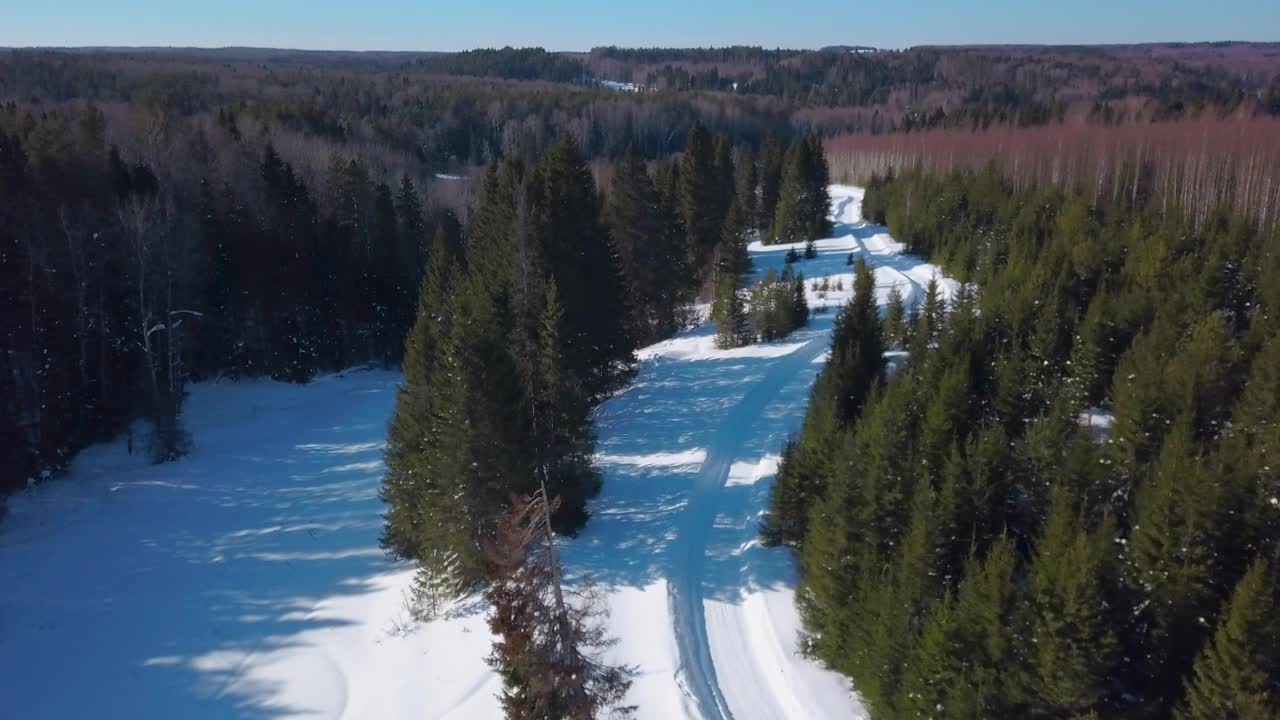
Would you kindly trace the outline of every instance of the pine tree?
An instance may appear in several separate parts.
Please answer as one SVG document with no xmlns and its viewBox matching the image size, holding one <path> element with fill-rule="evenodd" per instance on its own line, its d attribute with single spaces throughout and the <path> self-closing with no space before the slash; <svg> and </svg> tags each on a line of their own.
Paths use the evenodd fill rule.
<svg viewBox="0 0 1280 720">
<path fill-rule="evenodd" d="M 1240 581 L 1224 611 L 1215 634 L 1195 662 L 1192 677 L 1188 680 L 1186 702 L 1176 713 L 1177 720 L 1259 720 L 1276 717 L 1280 710 L 1280 693 L 1276 692 L 1277 646 L 1280 642 L 1275 615 L 1276 584 L 1266 560 L 1257 559 Z"/>
</svg>

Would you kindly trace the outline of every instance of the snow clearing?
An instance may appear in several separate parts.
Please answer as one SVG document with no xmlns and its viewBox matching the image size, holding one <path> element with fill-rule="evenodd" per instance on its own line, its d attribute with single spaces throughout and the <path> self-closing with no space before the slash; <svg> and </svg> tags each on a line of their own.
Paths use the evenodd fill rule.
<svg viewBox="0 0 1280 720">
<path fill-rule="evenodd" d="M 485 662 L 491 642 L 482 601 L 467 597 L 434 622 L 414 623 L 404 600 L 414 569 L 388 560 L 378 546 L 384 506 L 378 496 L 383 443 L 399 377 L 388 371 L 349 371 L 300 386 L 265 381 L 196 384 L 184 412 L 195 446 L 189 456 L 173 464 L 151 465 L 124 440 L 89 448 L 65 476 L 15 496 L 0 529 L 0 676 L 11 679 L 3 694 L 15 718 L 496 718 L 500 680 Z M 907 256 L 882 227 L 862 223 L 860 188 L 832 186 L 834 237 L 816 242 L 818 256 L 794 265 L 808 280 L 829 278 L 830 291 L 809 291 L 812 321 L 782 341 L 720 352 L 709 323 L 640 351 L 641 363 L 633 384 L 597 409 L 598 463 L 605 481 L 585 531 L 564 548 L 573 577 L 590 576 L 608 590 L 611 634 L 618 639 L 607 659 L 636 669 L 629 699 L 642 719 L 862 718 L 867 715 L 846 679 L 800 656 L 793 559 L 789 550 L 762 548 L 756 537 L 784 439 L 800 427 L 813 382 L 826 356 L 836 311 L 852 295 L 851 253 L 875 267 L 880 303 L 897 286 L 908 305 L 919 302 L 931 277 L 948 297 L 958 288 L 935 267 Z M 756 245 L 750 247 L 756 275 L 783 267 L 788 245 Z"/>
</svg>

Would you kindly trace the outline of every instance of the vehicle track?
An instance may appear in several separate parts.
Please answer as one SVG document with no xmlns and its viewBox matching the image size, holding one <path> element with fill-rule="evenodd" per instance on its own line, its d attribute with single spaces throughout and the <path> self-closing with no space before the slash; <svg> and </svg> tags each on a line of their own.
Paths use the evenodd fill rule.
<svg viewBox="0 0 1280 720">
<path fill-rule="evenodd" d="M 731 720 L 733 716 L 718 683 L 707 632 L 704 603 L 704 572 L 709 541 L 719 508 L 718 497 L 723 491 L 733 462 L 747 450 L 742 446 L 767 405 L 781 393 L 788 381 L 827 349 L 830 335 L 823 333 L 790 353 L 774 360 L 764 374 L 729 412 L 727 418 L 714 435 L 678 526 L 673 555 L 675 566 L 668 580 L 668 592 L 680 661 L 676 678 L 683 691 L 693 700 L 705 720 Z"/>
</svg>

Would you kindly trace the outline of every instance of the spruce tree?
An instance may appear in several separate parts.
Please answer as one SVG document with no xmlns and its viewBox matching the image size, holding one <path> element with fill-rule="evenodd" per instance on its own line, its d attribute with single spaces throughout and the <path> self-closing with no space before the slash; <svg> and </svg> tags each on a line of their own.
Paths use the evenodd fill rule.
<svg viewBox="0 0 1280 720">
<path fill-rule="evenodd" d="M 557 286 L 565 313 L 561 332 L 565 349 L 564 370 L 578 379 L 587 398 L 598 399 L 627 379 L 634 363 L 634 342 L 628 330 L 625 284 L 618 257 L 606 227 L 600 221 L 600 209 L 592 175 L 571 137 L 567 136 L 547 152 L 535 170 L 529 191 L 530 232 Z"/>
<path fill-rule="evenodd" d="M 711 312 L 713 322 L 717 323 L 716 346 L 722 349 L 729 349 L 742 346 L 749 341 L 747 316 L 743 301 L 739 291 L 740 283 L 739 275 L 732 272 L 721 272 L 718 279 Z"/>
<path fill-rule="evenodd" d="M 1007 542 L 997 542 L 984 559 L 970 558 L 965 578 L 953 595 L 947 595 L 931 607 L 920 630 L 920 637 L 908 666 L 901 694 L 904 716 L 920 718 L 964 718 L 1017 717 L 1020 698 L 1006 676 L 1017 666 L 1015 639 L 1011 626 L 1017 603 L 1016 554 Z"/>
<path fill-rule="evenodd" d="M 902 347 L 906 340 L 906 310 L 902 294 L 896 285 L 890 291 L 883 323 L 885 344 L 889 347 Z"/>
<path fill-rule="evenodd" d="M 400 337 L 394 338 L 395 343 L 400 343 L 408 329 L 412 326 L 414 319 L 411 314 L 416 307 L 431 240 L 420 198 L 416 188 L 406 173 L 401 179 L 395 198 L 394 206 L 398 231 L 395 256 L 398 267 L 398 296 L 395 301 L 394 315 Z"/>
<path fill-rule="evenodd" d="M 687 136 L 679 170 L 681 219 L 685 229 L 690 267 L 696 277 L 703 278 L 708 277 L 710 256 L 720 239 L 722 214 L 720 207 L 722 190 L 716 165 L 715 151 L 710 134 L 700 122 L 695 122 Z"/>
<path fill-rule="evenodd" d="M 714 210 L 719 223 L 723 223 L 735 195 L 736 171 L 734 160 L 732 142 L 726 134 L 720 134 L 715 137 L 714 148 L 714 158 L 716 193 L 717 201 Z"/>
<path fill-rule="evenodd" d="M 821 382 L 830 382 L 830 390 L 838 400 L 838 416 L 841 424 L 850 425 L 856 420 L 871 389 L 879 382 L 884 371 L 884 343 L 876 301 L 874 274 L 861 258 L 855 268 L 853 298 L 837 318 L 832 341 L 832 354 Z"/>
<path fill-rule="evenodd" d="M 1029 572 L 1026 628 L 1031 644 L 1026 648 L 1028 657 L 1022 673 L 1033 700 L 1030 713 L 1035 717 L 1070 717 L 1104 709 L 1114 681 L 1118 646 L 1110 613 L 1110 546 L 1115 528 L 1108 520 L 1093 532 L 1087 532 L 1066 494 L 1060 492 L 1054 501 Z"/>
<path fill-rule="evenodd" d="M 538 345 L 537 378 L 533 395 L 532 442 L 535 448 L 535 464 L 541 473 L 541 491 L 560 499 L 553 517 L 553 526 L 559 532 L 574 533 L 586 524 L 587 502 L 599 492 L 600 478 L 592 463 L 595 439 L 591 430 L 590 407 L 576 378 L 562 369 L 564 353 L 561 331 L 564 314 L 555 281 L 548 284 L 538 325 Z"/>
<path fill-rule="evenodd" d="M 731 205 L 724 224 L 721 242 L 717 249 L 717 273 L 729 272 L 739 275 L 747 275 L 753 271 L 753 263 L 748 248 L 751 231 L 745 221 L 741 204 L 735 199 Z"/>
<path fill-rule="evenodd" d="M 742 219 L 751 235 L 755 236 L 760 224 L 760 205 L 758 189 L 758 170 L 755 158 L 748 146 L 742 146 L 738 149 L 735 164 L 735 197 L 740 206 Z"/>
<path fill-rule="evenodd" d="M 1143 643 L 1144 665 L 1152 675 L 1148 685 L 1151 696 L 1167 706 L 1181 694 L 1178 679 L 1186 672 L 1203 639 L 1202 618 L 1210 616 L 1220 601 L 1215 586 L 1220 573 L 1218 557 L 1222 551 L 1218 529 L 1228 523 L 1221 512 L 1222 488 L 1209 474 L 1195 449 L 1188 420 L 1183 420 L 1167 438 L 1149 478 L 1138 490 L 1133 528 L 1128 544 L 1133 571 L 1133 580 L 1151 623 Z"/>
<path fill-rule="evenodd" d="M 1084 317 L 1076 326 L 1069 364 L 1069 373 L 1066 380 L 1067 400 L 1074 412 L 1083 412 L 1095 402 L 1098 397 L 1103 371 L 1101 354 L 1104 328 L 1105 297 L 1100 296 L 1091 303 Z"/>
<path fill-rule="evenodd" d="M 1214 636 L 1198 657 L 1187 685 L 1186 703 L 1175 713 L 1178 720 L 1259 720 L 1276 717 L 1280 710 L 1280 698 L 1275 681 L 1278 660 L 1277 646 L 1280 642 L 1275 614 L 1276 587 L 1268 562 L 1258 558 L 1240 581 L 1223 613 Z"/>
<path fill-rule="evenodd" d="M 796 141 L 788 151 L 781 189 L 769 238 L 772 243 L 785 243 L 810 241 L 825 237 L 831 232 L 830 214 L 829 173 L 820 142 L 814 135 Z"/>
<path fill-rule="evenodd" d="M 403 365 L 404 378 L 397 392 L 396 405 L 389 428 L 385 458 L 387 473 L 383 478 L 382 496 L 388 507 L 381 545 L 396 556 L 403 558 L 418 558 L 422 549 L 420 536 L 428 531 L 424 524 L 432 479 L 425 475 L 426 440 L 432 426 L 435 378 L 441 363 L 445 340 L 452 334 L 449 302 L 456 273 L 456 265 L 446 247 L 442 232 L 437 232 L 431 253 L 431 263 L 420 294 L 416 321 L 405 342 Z"/>
<path fill-rule="evenodd" d="M 805 214 L 812 202 L 807 195 L 809 188 L 806 157 L 807 149 L 804 143 L 800 141 L 792 145 L 787 151 L 785 169 L 772 224 L 768 236 L 768 242 L 777 244 L 802 242 L 812 239 L 806 235 L 810 224 Z"/>
<path fill-rule="evenodd" d="M 776 209 L 781 191 L 785 160 L 785 149 L 774 133 L 770 133 L 762 146 L 759 163 L 760 202 L 759 213 L 759 228 L 762 236 L 767 235 L 774 224 Z"/>
<path fill-rule="evenodd" d="M 797 272 L 791 279 L 791 309 L 789 325 L 784 332 L 789 333 L 793 330 L 808 324 L 810 316 L 810 309 L 808 303 L 803 274 Z"/>
<path fill-rule="evenodd" d="M 409 294 L 404 285 L 408 280 L 404 272 L 405 265 L 399 254 L 400 235 L 393 197 L 389 186 L 378 182 L 375 186 L 372 221 L 370 261 L 371 271 L 369 294 L 372 320 L 370 361 L 377 361 L 388 368 L 399 360 L 405 337 L 413 320 L 408 314 L 408 309 L 413 307 L 407 301 Z"/>
<path fill-rule="evenodd" d="M 676 330 L 675 307 L 683 295 L 671 280 L 679 277 L 678 270 L 673 274 L 670 264 L 676 254 L 666 246 L 668 229 L 662 215 L 658 193 L 635 146 L 630 145 L 624 158 L 615 167 L 613 184 L 605 206 L 604 216 L 617 250 L 629 292 L 629 304 L 632 314 L 631 323 L 639 344 L 647 345 L 669 335 Z"/>
</svg>

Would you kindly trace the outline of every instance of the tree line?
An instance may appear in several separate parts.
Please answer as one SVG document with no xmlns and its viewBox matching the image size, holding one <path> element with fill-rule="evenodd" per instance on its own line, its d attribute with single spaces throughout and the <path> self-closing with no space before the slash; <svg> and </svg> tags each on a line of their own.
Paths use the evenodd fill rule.
<svg viewBox="0 0 1280 720">
<path fill-rule="evenodd" d="M 156 429 L 149 448 L 161 461 L 180 454 L 187 440 L 178 419 L 189 379 L 266 376 L 301 383 L 319 372 L 361 364 L 394 365 L 400 362 L 404 337 L 413 321 L 430 229 L 438 228 L 451 246 L 461 242 L 461 226 L 451 211 L 427 209 L 420 188 L 405 174 L 393 186 L 374 176 L 359 157 L 333 155 L 320 183 L 308 184 L 269 142 L 255 148 L 223 135 L 236 159 L 219 170 L 197 148 L 185 173 L 127 157 L 105 138 L 107 122 L 97 105 L 88 104 L 69 113 L 0 113 L 0 187 L 7 200 L 0 212 L 0 271 L 7 300 L 1 326 L 6 342 L 3 379 L 4 490 L 60 468 L 82 446 L 123 432 L 135 417 L 152 418 Z"/>
<path fill-rule="evenodd" d="M 1116 203 L 1125 198 L 1130 204 L 1151 199 L 1164 211 L 1184 214 L 1203 224 L 1213 212 L 1225 207 L 1266 228 L 1280 221 L 1280 122 L 1275 119 L 1209 119 L 1146 125 L 1049 127 L 974 131 L 959 129 L 886 135 L 844 134 L 828 138 L 826 145 L 835 176 L 850 181 L 865 181 L 873 176 L 914 171 L 944 174 L 963 168 L 977 171 L 994 162 L 1016 190 L 1047 184 L 1066 190 L 1085 187 L 1093 199 Z"/>
<path fill-rule="evenodd" d="M 530 167 L 558 133 L 574 129 L 583 158 L 597 158 L 620 139 L 617 189 L 604 209 L 636 296 L 625 311 L 640 343 L 666 336 L 687 321 L 687 298 L 698 291 L 726 207 L 733 160 L 761 146 L 780 159 L 791 131 L 764 115 L 757 123 L 736 115 L 734 141 L 715 129 L 729 120 L 689 103 L 666 104 L 573 90 L 537 94 L 520 86 L 438 80 L 414 86 L 392 83 L 381 60 L 348 67 L 339 59 L 254 63 L 182 54 L 15 51 L 0 54 L 0 94 L 23 99 L 0 102 L 0 268 L 7 307 L 0 322 L 6 348 L 0 357 L 2 492 L 59 471 L 83 446 L 127 431 L 135 418 L 150 418 L 159 430 L 135 444 L 162 459 L 175 457 L 190 443 L 179 422 L 185 382 L 223 375 L 304 381 L 316 373 L 363 364 L 397 365 L 414 315 L 436 229 L 458 255 L 480 179 L 436 177 L 436 173 L 499 157 Z M 602 97 L 653 116 L 618 116 L 618 135 L 598 121 Z M 718 168 L 729 173 L 699 180 L 699 201 L 681 201 L 681 162 L 690 178 Z M 763 166 L 765 198 L 776 197 L 781 178 L 773 160 Z M 688 137 L 704 143 L 686 161 L 673 159 Z M 273 92 L 249 93 L 240 82 L 261 83 Z M 653 177 L 638 179 L 656 157 L 662 158 Z M 485 119 L 497 98 L 506 103 L 496 118 Z M 662 242 L 648 242 L 649 232 L 661 227 Z M 714 185 L 715 202 L 699 205 Z M 691 251 L 689 225 L 700 240 Z"/>
<path fill-rule="evenodd" d="M 866 191 L 864 216 L 887 225 L 908 250 L 941 264 L 964 284 L 948 303 L 932 283 L 922 301 L 907 308 L 896 294 L 882 315 L 876 308 L 874 276 L 859 263 L 853 299 L 837 321 L 830 362 L 818 378 L 802 430 L 787 446 L 761 535 L 768 544 L 796 547 L 803 572 L 798 594 L 809 651 L 850 676 L 876 717 L 1263 718 L 1279 712 L 1276 605 L 1280 515 L 1275 455 L 1280 445 L 1280 236 L 1223 209 L 1197 224 L 1147 198 L 1097 199 L 1086 189 L 1029 188 L 1017 192 L 995 168 L 936 176 L 913 173 L 876 179 Z M 908 360 L 886 367 L 885 348 L 906 348 Z"/>
</svg>

